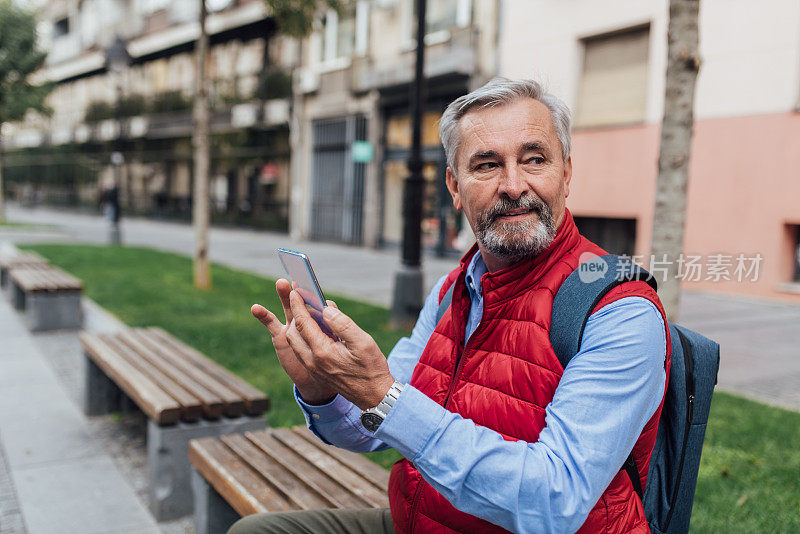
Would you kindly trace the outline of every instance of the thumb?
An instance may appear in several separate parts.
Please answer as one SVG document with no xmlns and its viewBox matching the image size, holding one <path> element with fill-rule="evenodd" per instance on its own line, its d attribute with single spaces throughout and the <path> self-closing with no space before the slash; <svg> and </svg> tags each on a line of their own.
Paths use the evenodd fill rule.
<svg viewBox="0 0 800 534">
<path fill-rule="evenodd" d="M 352 319 L 336 308 L 331 306 L 326 306 L 323 311 L 323 318 L 325 322 L 334 334 L 342 340 L 349 349 L 359 341 L 363 341 L 363 336 L 365 333 Z"/>
</svg>

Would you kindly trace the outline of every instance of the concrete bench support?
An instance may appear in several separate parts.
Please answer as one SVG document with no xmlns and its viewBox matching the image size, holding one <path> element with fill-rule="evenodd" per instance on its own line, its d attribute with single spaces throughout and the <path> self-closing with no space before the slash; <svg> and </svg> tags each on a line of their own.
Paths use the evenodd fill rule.
<svg viewBox="0 0 800 534">
<path fill-rule="evenodd" d="M 192 488 L 195 500 L 194 521 L 196 534 L 225 534 L 232 525 L 240 516 L 198 472 L 193 467 L 191 475 Z"/>
<path fill-rule="evenodd" d="M 262 416 L 243 416 L 235 418 L 222 417 L 219 421 L 200 420 L 192 423 L 181 422 L 170 426 L 159 426 L 149 419 L 147 441 L 148 457 L 149 503 L 151 512 L 160 521 L 181 517 L 192 512 L 193 508 L 192 492 L 190 485 L 190 464 L 188 460 L 188 444 L 191 439 L 207 437 L 216 437 L 227 434 L 261 430 L 266 428 L 266 419 Z"/>
<path fill-rule="evenodd" d="M 21 300 L 26 324 L 31 332 L 67 329 L 81 329 L 84 316 L 81 304 L 81 294 L 76 292 L 64 293 L 38 293 L 26 294 L 15 286 L 15 290 L 22 296 L 17 298 L 17 302 Z"/>
<path fill-rule="evenodd" d="M 84 355 L 84 374 L 85 378 L 84 382 L 83 403 L 84 413 L 90 416 L 103 415 L 115 412 L 122 411 L 122 398 L 124 394 L 118 386 L 106 376 L 104 372 L 89 358 Z"/>
</svg>

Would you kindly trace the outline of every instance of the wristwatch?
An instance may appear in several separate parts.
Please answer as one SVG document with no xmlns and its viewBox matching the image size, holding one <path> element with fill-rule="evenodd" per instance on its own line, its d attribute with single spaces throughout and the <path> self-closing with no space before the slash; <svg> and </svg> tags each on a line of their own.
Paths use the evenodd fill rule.
<svg viewBox="0 0 800 534">
<path fill-rule="evenodd" d="M 405 387 L 405 384 L 395 381 L 381 402 L 375 407 L 362 411 L 360 418 L 362 425 L 369 431 L 374 433 L 387 416 L 390 410 Z"/>
</svg>

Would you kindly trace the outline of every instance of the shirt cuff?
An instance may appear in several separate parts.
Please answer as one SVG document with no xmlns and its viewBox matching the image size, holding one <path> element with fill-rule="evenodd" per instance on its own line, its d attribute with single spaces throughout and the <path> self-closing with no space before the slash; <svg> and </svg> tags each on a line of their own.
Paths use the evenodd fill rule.
<svg viewBox="0 0 800 534">
<path fill-rule="evenodd" d="M 295 399 L 302 411 L 308 428 L 321 440 L 327 444 L 331 444 L 329 440 L 324 437 L 317 425 L 323 425 L 327 423 L 333 423 L 347 417 L 348 411 L 354 406 L 343 397 L 337 394 L 335 398 L 329 403 L 322 405 L 313 405 L 309 404 L 303 399 L 295 386 L 293 387 Z"/>
<path fill-rule="evenodd" d="M 430 440 L 446 414 L 446 410 L 440 405 L 412 386 L 407 385 L 375 433 L 375 437 L 399 452 L 406 458 L 413 462 Z"/>
</svg>

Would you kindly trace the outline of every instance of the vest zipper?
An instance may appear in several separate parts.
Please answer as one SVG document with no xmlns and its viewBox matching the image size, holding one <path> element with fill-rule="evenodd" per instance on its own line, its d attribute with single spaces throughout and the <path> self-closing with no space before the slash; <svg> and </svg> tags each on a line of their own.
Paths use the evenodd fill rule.
<svg viewBox="0 0 800 534">
<path fill-rule="evenodd" d="M 690 342 L 683 333 L 676 329 L 680 340 L 684 359 L 686 388 L 687 392 L 687 421 L 684 433 L 680 459 L 676 478 L 676 482 L 669 503 L 670 508 L 662 531 L 667 532 L 675 507 L 675 505 L 680 487 L 685 458 L 686 448 L 690 432 L 693 415 L 695 398 L 694 369 L 693 353 Z"/>
<path fill-rule="evenodd" d="M 446 409 L 454 391 L 461 370 L 465 352 L 469 343 L 475 336 L 475 334 L 483 321 L 483 317 L 481 317 L 481 322 L 475 330 L 469 340 L 466 340 L 463 349 L 458 356 L 456 366 L 448 393 L 443 406 Z M 409 534 L 413 534 L 414 530 L 414 521 L 415 511 L 422 491 L 424 480 L 423 479 L 416 489 L 412 499 L 412 503 L 409 515 L 410 524 L 409 525 Z"/>
</svg>

